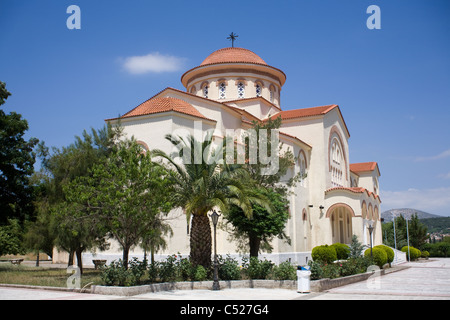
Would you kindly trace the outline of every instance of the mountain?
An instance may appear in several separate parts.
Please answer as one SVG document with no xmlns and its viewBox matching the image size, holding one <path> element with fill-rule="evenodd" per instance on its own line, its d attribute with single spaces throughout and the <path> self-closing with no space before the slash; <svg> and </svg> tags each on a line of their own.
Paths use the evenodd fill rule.
<svg viewBox="0 0 450 320">
<path fill-rule="evenodd" d="M 426 212 L 415 209 L 407 208 L 404 208 L 400 209 L 393 209 L 385 211 L 381 213 L 381 218 L 384 218 L 384 222 L 389 222 L 393 221 L 393 216 L 399 217 L 401 215 L 405 218 L 409 220 L 410 220 L 412 215 L 414 215 L 416 212 L 419 219 L 438 218 L 442 218 L 442 216 L 437 215 L 428 213 Z"/>
</svg>

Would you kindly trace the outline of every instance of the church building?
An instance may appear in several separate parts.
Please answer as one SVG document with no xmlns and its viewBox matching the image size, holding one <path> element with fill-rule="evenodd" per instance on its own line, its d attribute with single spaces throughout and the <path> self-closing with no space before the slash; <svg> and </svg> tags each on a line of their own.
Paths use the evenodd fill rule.
<svg viewBox="0 0 450 320">
<path fill-rule="evenodd" d="M 132 136 L 146 149 L 160 149 L 168 153 L 173 151 L 173 145 L 164 138 L 166 134 L 185 131 L 191 132 L 200 126 L 204 130 L 214 130 L 214 139 L 223 139 L 227 129 L 251 129 L 253 120 L 262 122 L 280 117 L 282 121 L 278 138 L 285 148 L 289 148 L 297 161 L 289 174 L 306 173 L 306 178 L 297 183 L 290 196 L 289 219 L 284 230 L 291 240 L 290 244 L 277 238 L 273 239 L 273 250 L 271 254 L 264 253 L 260 254 L 277 263 L 287 260 L 300 264 L 305 263 L 313 247 L 337 242 L 351 244 L 352 234 L 357 236 L 359 241 L 370 246 L 370 235 L 374 246 L 382 243 L 379 188 L 380 171 L 377 162 L 350 163 L 349 144 L 350 134 L 339 106 L 335 104 L 303 108 L 282 105 L 282 90 L 287 75 L 281 70 L 268 64 L 259 56 L 248 49 L 229 47 L 212 52 L 197 66 L 185 72 L 180 78 L 185 90 L 166 88 L 118 118 L 105 120 L 112 124 L 121 123 L 127 136 Z M 180 208 L 170 213 L 173 236 L 167 239 L 168 249 L 157 253 L 156 258 L 162 258 L 178 252 L 183 256 L 189 256 L 189 224 Z M 227 232 L 219 228 L 217 235 L 217 254 L 238 256 L 236 244 L 230 241 Z M 106 258 L 110 261 L 121 257 L 121 249 L 116 245 L 106 252 L 97 252 L 96 259 Z M 143 251 L 137 247 L 129 256 L 143 256 Z M 372 236 L 369 232 L 369 227 L 373 227 Z M 84 257 L 85 261 L 90 261 L 89 257 Z"/>
</svg>

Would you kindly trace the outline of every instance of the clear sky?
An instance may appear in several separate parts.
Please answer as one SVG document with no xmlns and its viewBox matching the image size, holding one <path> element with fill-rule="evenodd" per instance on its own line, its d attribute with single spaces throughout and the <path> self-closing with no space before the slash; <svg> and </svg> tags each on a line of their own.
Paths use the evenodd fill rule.
<svg viewBox="0 0 450 320">
<path fill-rule="evenodd" d="M 0 0 L 0 81 L 5 82 L 12 95 L 4 106 L 7 112 L 16 111 L 29 121 L 30 129 L 28 135 L 44 141 L 49 146 L 61 147 L 69 144 L 85 129 L 102 127 L 106 118 L 115 117 L 128 111 L 166 87 L 183 88 L 179 79 L 185 71 L 200 64 L 211 52 L 230 45 L 227 36 L 233 31 L 239 35 L 235 46 L 247 48 L 261 56 L 268 64 L 283 70 L 287 76 L 281 99 L 283 110 L 332 104 L 339 104 L 350 132 L 350 162 L 378 161 L 381 173 L 380 181 L 382 210 L 407 207 L 442 215 L 450 214 L 450 0 L 393 0 L 223 1 L 175 1 L 131 0 L 127 1 L 75 0 Z M 366 22 L 371 15 L 365 12 L 370 5 L 380 6 L 381 29 L 367 29 Z M 66 12 L 69 5 L 77 5 L 81 10 L 81 29 L 68 29 L 66 21 L 72 14 Z"/>
</svg>

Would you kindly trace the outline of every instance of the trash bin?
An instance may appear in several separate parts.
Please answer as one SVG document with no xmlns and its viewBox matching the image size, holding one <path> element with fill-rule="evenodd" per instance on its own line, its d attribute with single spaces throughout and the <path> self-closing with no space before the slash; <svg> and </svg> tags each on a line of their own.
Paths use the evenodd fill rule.
<svg viewBox="0 0 450 320">
<path fill-rule="evenodd" d="M 298 266 L 297 269 L 297 286 L 298 284 L 297 292 L 302 293 L 309 293 L 310 291 L 310 277 L 311 273 L 310 268 L 309 266 Z"/>
</svg>

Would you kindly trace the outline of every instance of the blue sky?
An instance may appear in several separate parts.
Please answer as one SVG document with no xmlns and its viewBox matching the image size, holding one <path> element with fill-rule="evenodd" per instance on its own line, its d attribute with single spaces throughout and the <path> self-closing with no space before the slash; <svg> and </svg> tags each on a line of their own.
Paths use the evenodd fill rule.
<svg viewBox="0 0 450 320">
<path fill-rule="evenodd" d="M 5 110 L 19 112 L 29 121 L 30 129 L 28 135 L 45 141 L 46 145 L 60 147 L 70 144 L 85 129 L 103 127 L 104 120 L 126 112 L 166 87 L 183 88 L 179 79 L 185 71 L 200 64 L 212 51 L 231 45 L 226 38 L 232 31 L 239 35 L 236 45 L 254 51 L 269 64 L 283 70 L 288 76 L 282 92 L 282 108 L 286 110 L 330 104 L 339 104 L 351 135 L 350 142 L 350 162 L 378 161 L 380 167 L 382 211 L 393 208 L 410 207 L 441 215 L 450 215 L 450 2 L 446 0 L 378 0 L 240 1 L 184 1 L 0 0 L 0 28 L 2 35 L 0 46 L 0 80 L 5 82 L 12 95 L 4 106 Z M 137 73 L 127 66 L 141 56 L 160 57 L 159 70 L 150 68 L 147 72 Z M 81 10 L 81 30 L 69 30 L 66 25 L 68 5 L 77 4 Z M 381 30 L 368 30 L 366 20 L 371 16 L 365 12 L 370 5 L 378 5 L 381 10 Z"/>
</svg>

